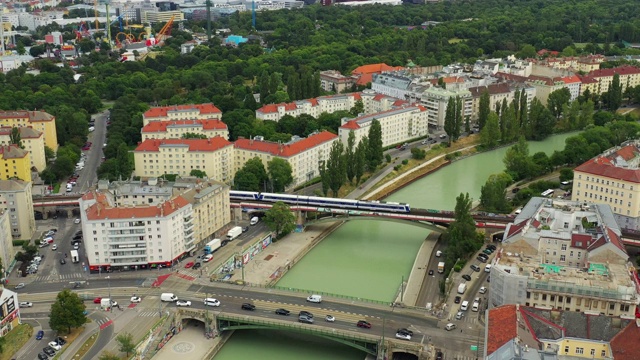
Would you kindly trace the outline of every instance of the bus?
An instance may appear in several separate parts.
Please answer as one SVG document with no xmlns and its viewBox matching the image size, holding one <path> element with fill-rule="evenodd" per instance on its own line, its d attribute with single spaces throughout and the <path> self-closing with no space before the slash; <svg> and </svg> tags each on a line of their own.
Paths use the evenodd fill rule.
<svg viewBox="0 0 640 360">
<path fill-rule="evenodd" d="M 554 191 L 553 189 L 548 189 L 540 194 L 542 195 L 540 196 L 545 197 L 553 197 Z"/>
</svg>

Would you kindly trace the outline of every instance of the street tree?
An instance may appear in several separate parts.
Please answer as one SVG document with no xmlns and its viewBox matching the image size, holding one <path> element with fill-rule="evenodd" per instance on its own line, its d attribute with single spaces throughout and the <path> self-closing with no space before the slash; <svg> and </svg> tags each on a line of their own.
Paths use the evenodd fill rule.
<svg viewBox="0 0 640 360">
<path fill-rule="evenodd" d="M 135 349 L 136 345 L 133 340 L 133 336 L 130 332 L 125 332 L 118 335 L 117 334 L 116 341 L 120 344 L 119 351 L 126 353 L 127 357 L 129 357 L 129 354 L 133 352 Z"/>
<path fill-rule="evenodd" d="M 352 131 L 350 131 L 348 137 L 347 145 L 345 150 L 346 176 L 347 181 L 352 182 L 355 176 L 356 171 L 355 150 L 355 133 Z"/>
<path fill-rule="evenodd" d="M 489 115 L 491 111 L 490 106 L 490 93 L 486 90 L 482 92 L 479 102 L 478 123 L 481 131 L 483 129 L 488 120 Z"/>
<path fill-rule="evenodd" d="M 330 150 L 329 157 L 327 164 L 327 169 L 329 180 L 329 187 L 332 191 L 334 197 L 338 197 L 338 192 L 341 186 L 343 185 L 346 178 L 346 170 L 347 166 L 344 154 L 344 147 L 342 143 L 337 141 L 332 144 L 332 146 Z"/>
<path fill-rule="evenodd" d="M 366 157 L 368 138 L 364 137 L 358 144 L 356 148 L 355 154 L 354 159 L 355 157 L 355 173 L 356 183 L 359 183 L 366 169 Z"/>
<path fill-rule="evenodd" d="M 529 151 L 528 144 L 522 135 L 516 144 L 509 148 L 505 154 L 503 161 L 505 165 L 506 172 L 515 180 L 525 179 L 531 175 L 532 167 L 532 163 L 529 157 Z"/>
<path fill-rule="evenodd" d="M 65 288 L 62 292 L 58 293 L 56 299 L 51 306 L 49 324 L 51 328 L 56 331 L 70 333 L 72 328 L 77 328 L 86 323 L 86 316 L 84 313 L 86 307 L 84 303 L 77 294 Z"/>
<path fill-rule="evenodd" d="M 321 179 L 322 191 L 323 195 L 326 197 L 328 194 L 330 187 L 330 176 L 326 166 L 327 165 L 327 161 L 322 161 L 319 170 Z"/>
<path fill-rule="evenodd" d="M 291 165 L 286 160 L 279 158 L 274 158 L 267 163 L 267 170 L 272 186 L 274 192 L 284 192 L 287 187 L 293 182 L 292 169 Z"/>
<path fill-rule="evenodd" d="M 571 96 L 569 89 L 565 87 L 554 91 L 549 94 L 547 102 L 547 106 L 548 108 L 556 119 L 559 119 L 563 112 L 564 105 L 569 103 Z"/>
<path fill-rule="evenodd" d="M 291 211 L 288 205 L 282 202 L 276 202 L 270 209 L 265 212 L 264 221 L 271 230 L 275 232 L 277 238 L 281 238 L 295 229 L 295 215 Z"/>
<path fill-rule="evenodd" d="M 368 137 L 368 155 L 367 153 L 368 166 L 371 171 L 375 170 L 382 163 L 383 159 L 383 152 L 382 131 L 380 123 L 377 119 L 373 119 L 369 130 Z"/>
</svg>

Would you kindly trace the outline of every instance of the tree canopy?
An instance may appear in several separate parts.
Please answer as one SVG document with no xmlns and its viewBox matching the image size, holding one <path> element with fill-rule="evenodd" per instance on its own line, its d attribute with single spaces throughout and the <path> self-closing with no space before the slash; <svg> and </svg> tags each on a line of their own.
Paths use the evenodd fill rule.
<svg viewBox="0 0 640 360">
<path fill-rule="evenodd" d="M 84 313 L 86 306 L 77 294 L 65 288 L 62 292 L 58 293 L 55 301 L 51 306 L 49 324 L 52 329 L 57 331 L 70 333 L 72 328 L 77 328 L 86 323 L 86 316 Z"/>
</svg>

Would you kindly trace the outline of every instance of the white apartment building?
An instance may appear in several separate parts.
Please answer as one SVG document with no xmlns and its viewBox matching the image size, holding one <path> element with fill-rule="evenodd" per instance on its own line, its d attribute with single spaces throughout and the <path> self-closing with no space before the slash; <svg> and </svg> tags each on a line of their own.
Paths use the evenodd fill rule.
<svg viewBox="0 0 640 360">
<path fill-rule="evenodd" d="M 134 151 L 135 175 L 145 178 L 162 176 L 164 174 L 176 174 L 182 176 L 190 176 L 192 170 L 205 171 L 207 178 L 223 182 L 229 182 L 233 177 L 233 144 L 221 136 L 208 139 L 148 139 L 140 143 Z"/>
<path fill-rule="evenodd" d="M 15 240 L 23 240 L 31 238 L 36 229 L 34 211 L 32 197 L 32 183 L 19 180 L 0 180 L 0 206 L 8 210 L 12 237 Z"/>
<path fill-rule="evenodd" d="M 143 114 L 143 126 L 146 126 L 149 122 L 156 121 L 189 120 L 207 120 L 216 119 L 220 120 L 222 115 L 221 111 L 211 103 L 205 104 L 195 104 L 171 106 L 155 107 L 148 110 Z"/>
<path fill-rule="evenodd" d="M 422 104 L 426 109 L 428 122 L 428 126 L 435 129 L 443 129 L 445 120 L 446 110 L 449 100 L 458 97 L 462 98 L 463 108 L 463 119 L 469 116 L 470 118 L 473 114 L 473 100 L 472 93 L 466 89 L 451 90 L 438 87 L 432 87 L 425 90 L 422 96 Z"/>
<path fill-rule="evenodd" d="M 640 225 L 640 142 L 635 141 L 626 143 L 621 147 L 616 147 L 607 150 L 602 154 L 589 160 L 575 168 L 572 189 L 572 198 L 577 201 L 590 202 L 608 205 L 612 209 L 618 224 L 625 229 L 638 229 Z"/>
<path fill-rule="evenodd" d="M 560 309 L 568 311 L 578 311 L 596 315 L 618 316 L 633 319 L 639 299 L 637 290 L 640 286 L 633 272 L 629 271 L 629 259 L 621 237 L 621 232 L 608 205 L 602 205 L 564 200 L 537 197 L 530 200 L 513 222 L 507 225 L 502 242 L 502 246 L 492 264 L 489 305 L 493 307 L 509 304 L 517 304 L 545 309 Z"/>
<path fill-rule="evenodd" d="M 379 120 L 382 131 L 382 143 L 383 147 L 389 146 L 395 144 L 400 144 L 413 139 L 428 135 L 427 109 L 419 105 L 396 108 L 388 111 L 363 116 L 353 119 L 343 118 L 341 127 L 338 130 L 340 141 L 347 145 L 349 133 L 354 132 L 356 145 L 360 142 L 363 137 L 368 136 L 371 124 L 374 119 Z"/>
<path fill-rule="evenodd" d="M 411 92 L 410 86 L 412 83 L 412 79 L 410 77 L 392 73 L 374 73 L 372 76 L 371 89 L 377 93 L 382 94 L 400 99 L 405 99 L 409 97 Z"/>
<path fill-rule="evenodd" d="M 291 166 L 292 170 L 293 182 L 290 186 L 291 188 L 304 183 L 318 176 L 321 163 L 328 160 L 331 147 L 335 141 L 338 141 L 338 136 L 326 131 L 322 131 L 324 132 L 311 134 L 306 138 L 301 138 L 295 137 L 289 142 L 284 144 L 266 141 L 259 138 L 249 139 L 238 139 L 235 143 L 235 172 L 242 168 L 247 161 L 256 157 L 261 159 L 266 169 L 269 161 L 275 158 L 280 158 L 288 162 Z"/>
<path fill-rule="evenodd" d="M 90 191 L 80 199 L 81 219 L 87 258 L 79 260 L 88 264 L 91 272 L 122 270 L 130 270 L 172 266 L 179 259 L 195 249 L 193 213 L 192 205 L 185 199 L 179 196 L 161 203 L 135 206 L 118 204 L 109 192 Z"/>
<path fill-rule="evenodd" d="M 142 140 L 155 139 L 180 139 L 187 133 L 203 135 L 207 138 L 221 137 L 228 140 L 229 135 L 227 125 L 217 118 L 212 120 L 180 120 L 158 121 L 151 121 L 141 129 Z"/>
</svg>

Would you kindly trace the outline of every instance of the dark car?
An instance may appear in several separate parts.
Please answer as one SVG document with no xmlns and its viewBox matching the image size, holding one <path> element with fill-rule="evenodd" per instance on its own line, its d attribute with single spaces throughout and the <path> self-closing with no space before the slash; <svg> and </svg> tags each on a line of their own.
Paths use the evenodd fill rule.
<svg viewBox="0 0 640 360">
<path fill-rule="evenodd" d="M 492 250 L 494 251 L 498 248 L 494 245 L 492 244 L 490 244 L 486 246 L 487 248 Z"/>
<path fill-rule="evenodd" d="M 60 261 L 61 266 L 62 265 L 66 264 L 66 262 L 64 258 L 61 258 Z"/>
<path fill-rule="evenodd" d="M 193 269 L 198 269 L 202 266 L 201 262 L 196 262 L 193 266 L 192 270 Z"/>
<path fill-rule="evenodd" d="M 362 328 L 370 329 L 371 328 L 371 324 L 369 322 L 362 320 L 361 320 L 356 323 L 357 327 Z"/>
<path fill-rule="evenodd" d="M 442 360 L 444 359 L 444 355 L 443 352 L 439 351 L 436 354 L 436 356 L 435 360 Z"/>
<path fill-rule="evenodd" d="M 397 333 L 406 334 L 410 336 L 413 336 L 413 332 L 410 330 L 406 328 L 399 328 L 397 331 Z"/>
<path fill-rule="evenodd" d="M 73 240 L 82 240 L 83 238 L 83 236 L 81 235 L 77 235 L 73 237 Z"/>
<path fill-rule="evenodd" d="M 39 353 L 38 355 L 38 359 L 41 360 L 47 360 L 48 358 L 48 356 L 44 353 Z"/>
<path fill-rule="evenodd" d="M 462 278 L 468 281 L 471 281 L 471 276 L 467 274 L 463 275 L 462 274 Z"/>
<path fill-rule="evenodd" d="M 290 311 L 282 308 L 275 310 L 275 313 L 279 315 L 289 316 L 290 315 Z"/>
<path fill-rule="evenodd" d="M 474 264 L 469 267 L 474 271 L 477 272 L 481 271 L 480 270 L 480 268 L 476 265 Z"/>
<path fill-rule="evenodd" d="M 305 316 L 311 318 L 313 318 L 313 314 L 307 311 L 300 311 L 299 314 L 299 316 Z"/>
<path fill-rule="evenodd" d="M 248 231 L 250 229 L 248 228 L 250 227 L 246 226 L 242 228 L 242 231 L 243 233 Z"/>
<path fill-rule="evenodd" d="M 46 346 L 43 350 L 44 353 L 51 357 L 55 356 L 55 350 L 53 348 Z"/>
<path fill-rule="evenodd" d="M 243 303 L 241 307 L 243 310 L 247 310 L 252 311 L 256 309 L 255 305 L 248 303 Z"/>
<path fill-rule="evenodd" d="M 459 304 L 461 302 L 461 298 L 460 296 L 456 296 L 454 300 L 454 302 L 455 304 Z"/>
<path fill-rule="evenodd" d="M 435 274 L 433 273 L 435 272 L 431 269 L 432 270 L 429 270 L 428 274 L 431 275 Z"/>
<path fill-rule="evenodd" d="M 37 333 L 36 338 L 36 340 L 42 340 L 42 339 L 44 336 L 44 332 L 43 330 L 39 330 Z"/>
<path fill-rule="evenodd" d="M 494 252 L 490 249 L 487 249 L 483 250 L 483 254 L 484 253 L 488 255 L 492 254 Z"/>
<path fill-rule="evenodd" d="M 479 261 L 484 263 L 488 262 L 486 261 L 488 260 L 482 257 L 478 256 L 477 259 Z"/>
<path fill-rule="evenodd" d="M 62 346 L 66 345 L 67 342 L 62 337 L 58 337 L 53 341 L 55 341 L 59 344 L 58 345 Z"/>
<path fill-rule="evenodd" d="M 481 253 L 477 256 L 484 258 L 484 259 L 488 259 L 488 255 L 483 253 Z"/>
</svg>

